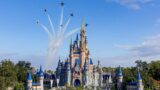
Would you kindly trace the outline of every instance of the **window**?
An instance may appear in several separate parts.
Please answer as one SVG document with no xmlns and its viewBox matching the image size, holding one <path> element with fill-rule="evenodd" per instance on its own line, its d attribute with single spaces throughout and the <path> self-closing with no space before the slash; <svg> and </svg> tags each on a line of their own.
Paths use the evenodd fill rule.
<svg viewBox="0 0 160 90">
<path fill-rule="evenodd" d="M 80 59 L 78 58 L 76 59 L 75 60 L 75 65 L 77 63 L 80 67 Z"/>
</svg>

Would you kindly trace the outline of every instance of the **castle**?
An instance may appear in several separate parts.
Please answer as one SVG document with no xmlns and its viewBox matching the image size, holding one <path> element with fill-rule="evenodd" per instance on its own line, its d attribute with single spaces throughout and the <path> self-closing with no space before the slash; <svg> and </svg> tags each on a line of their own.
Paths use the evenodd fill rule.
<svg viewBox="0 0 160 90">
<path fill-rule="evenodd" d="M 124 90 L 122 89 L 123 85 L 123 79 L 122 68 L 119 66 L 117 69 L 117 73 L 110 72 L 106 73 L 104 73 L 101 66 L 100 62 L 99 60 L 97 65 L 94 65 L 92 60 L 90 56 L 90 52 L 87 46 L 87 39 L 86 35 L 84 22 L 82 22 L 80 34 L 80 39 L 78 34 L 77 34 L 76 39 L 72 44 L 72 40 L 71 42 L 70 47 L 70 51 L 69 58 L 68 58 L 64 61 L 59 60 L 58 65 L 54 74 L 46 73 L 48 72 L 43 72 L 42 67 L 35 73 L 28 72 L 27 76 L 26 89 L 29 90 L 46 90 L 47 87 L 47 89 L 56 90 L 56 88 L 75 87 L 81 86 L 84 88 L 88 88 L 96 90 L 99 88 L 101 89 L 99 90 L 112 90 L 115 86 L 116 90 Z M 139 71 L 138 70 L 137 77 L 137 81 L 135 82 L 131 82 L 127 84 L 127 90 L 143 90 L 143 85 L 141 76 Z M 33 79 L 32 75 L 36 77 L 36 81 L 33 81 Z M 114 78 L 117 81 L 113 81 Z"/>
</svg>

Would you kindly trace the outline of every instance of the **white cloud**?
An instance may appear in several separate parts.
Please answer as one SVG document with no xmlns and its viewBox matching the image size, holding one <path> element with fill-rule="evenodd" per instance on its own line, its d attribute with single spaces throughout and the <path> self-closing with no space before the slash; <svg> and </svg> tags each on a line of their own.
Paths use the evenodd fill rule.
<svg viewBox="0 0 160 90">
<path fill-rule="evenodd" d="M 122 6 L 124 6 L 128 8 L 133 10 L 137 10 L 141 9 L 142 5 L 150 3 L 154 1 L 155 0 L 105 0 L 108 2 L 112 2 L 120 4 Z"/>
<path fill-rule="evenodd" d="M 150 62 L 154 60 L 160 60 L 160 55 L 154 56 L 142 57 L 131 55 L 132 54 L 128 54 L 126 55 L 111 57 L 106 57 L 100 58 L 100 59 L 102 66 L 107 67 L 118 67 L 119 65 L 123 67 L 131 67 L 136 65 L 135 62 L 137 60 L 142 60 L 148 62 Z"/>
<path fill-rule="evenodd" d="M 129 51 L 129 52 L 132 56 L 141 57 L 152 57 L 159 56 L 160 54 L 160 34 L 158 34 L 158 35 L 146 38 L 141 44 L 137 45 L 116 45 L 116 47 L 124 49 L 128 51 Z"/>
</svg>

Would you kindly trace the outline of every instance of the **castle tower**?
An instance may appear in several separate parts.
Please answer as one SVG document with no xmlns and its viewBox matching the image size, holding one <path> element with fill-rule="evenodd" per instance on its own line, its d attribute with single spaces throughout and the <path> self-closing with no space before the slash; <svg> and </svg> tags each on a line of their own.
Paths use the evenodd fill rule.
<svg viewBox="0 0 160 90">
<path fill-rule="evenodd" d="M 123 77 L 122 70 L 120 66 L 118 68 L 117 81 L 117 90 L 122 90 Z"/>
<path fill-rule="evenodd" d="M 60 78 L 61 68 L 61 60 L 59 58 L 58 65 L 56 71 L 56 78 L 60 79 L 58 78 Z"/>
<path fill-rule="evenodd" d="M 71 39 L 70 48 L 70 56 L 69 54 L 71 66 L 72 68 L 74 66 L 73 57 L 73 48 L 72 41 Z"/>
<path fill-rule="evenodd" d="M 30 72 L 28 72 L 27 75 L 27 90 L 32 90 L 32 77 Z"/>
<path fill-rule="evenodd" d="M 66 65 L 66 81 L 67 79 L 66 83 L 68 87 L 69 86 L 71 85 L 71 68 L 70 64 L 69 59 L 67 59 L 66 63 L 65 67 Z"/>
<path fill-rule="evenodd" d="M 59 59 L 57 68 L 56 69 L 56 76 L 57 86 L 59 86 L 59 83 L 61 71 L 62 67 L 61 64 L 61 60 Z"/>
<path fill-rule="evenodd" d="M 94 90 L 96 90 L 96 88 L 98 85 L 98 74 L 96 70 L 96 66 L 94 66 L 93 69 L 93 84 Z"/>
<path fill-rule="evenodd" d="M 112 78 L 110 74 L 108 80 L 106 87 L 107 85 L 107 90 L 112 90 Z"/>
<path fill-rule="evenodd" d="M 44 80 L 44 76 L 42 68 L 42 66 L 40 66 L 39 77 L 40 87 L 41 85 L 41 90 L 44 90 L 43 82 Z"/>
<path fill-rule="evenodd" d="M 99 80 L 98 78 L 99 86 L 102 86 L 104 84 L 102 83 L 103 79 L 102 73 L 103 73 L 101 65 L 99 59 L 98 61 L 97 70 L 99 74 Z"/>
<path fill-rule="evenodd" d="M 89 69 L 88 64 L 88 63 L 85 59 L 84 69 L 83 76 L 83 81 L 85 86 L 88 86 L 89 84 L 89 72 L 88 67 Z"/>
<path fill-rule="evenodd" d="M 112 78 L 110 74 L 108 82 L 111 83 L 112 83 Z"/>
<path fill-rule="evenodd" d="M 84 19 L 82 22 L 80 36 L 81 36 L 80 39 L 80 52 L 81 50 L 80 56 L 81 62 L 80 63 L 80 67 L 83 68 L 84 63 L 86 59 L 86 54 L 85 56 L 86 52 L 86 39 L 85 30 Z"/>
<path fill-rule="evenodd" d="M 136 77 L 137 81 L 137 90 L 143 90 L 144 85 L 143 87 L 143 85 L 141 76 L 139 71 L 138 69 L 137 79 Z"/>
</svg>

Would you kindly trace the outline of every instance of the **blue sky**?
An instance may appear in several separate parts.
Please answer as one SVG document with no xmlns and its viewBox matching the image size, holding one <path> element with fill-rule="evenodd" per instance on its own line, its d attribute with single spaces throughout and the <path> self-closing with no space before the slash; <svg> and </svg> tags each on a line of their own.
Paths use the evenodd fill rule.
<svg viewBox="0 0 160 90">
<path fill-rule="evenodd" d="M 91 52 L 91 56 L 95 63 L 99 58 L 103 64 L 103 66 L 116 66 L 120 65 L 127 66 L 133 66 L 136 59 L 143 59 L 148 61 L 160 58 L 160 14 L 159 10 L 160 6 L 160 0 L 64 0 L 65 6 L 64 5 L 65 20 L 72 11 L 75 16 L 73 17 L 69 26 L 68 31 L 73 28 L 80 27 L 83 16 L 85 21 L 85 22 L 89 24 L 86 30 L 88 38 L 88 46 Z M 47 51 L 48 38 L 47 34 L 36 24 L 36 21 L 39 20 L 48 27 L 49 23 L 47 18 L 43 11 L 44 8 L 47 8 L 48 12 L 53 18 L 54 23 L 57 27 L 58 23 L 61 9 L 59 4 L 61 0 L 14 0 L 0 0 L 0 54 L 0 59 L 9 58 L 13 59 L 13 61 L 22 60 L 27 60 L 32 61 L 33 65 L 37 66 L 45 62 L 46 49 Z M 68 52 L 70 40 L 75 38 L 75 35 L 73 35 L 65 40 L 63 44 L 60 49 L 59 56 L 64 57 L 68 57 Z M 52 67 L 55 67 L 54 63 Z"/>
</svg>

